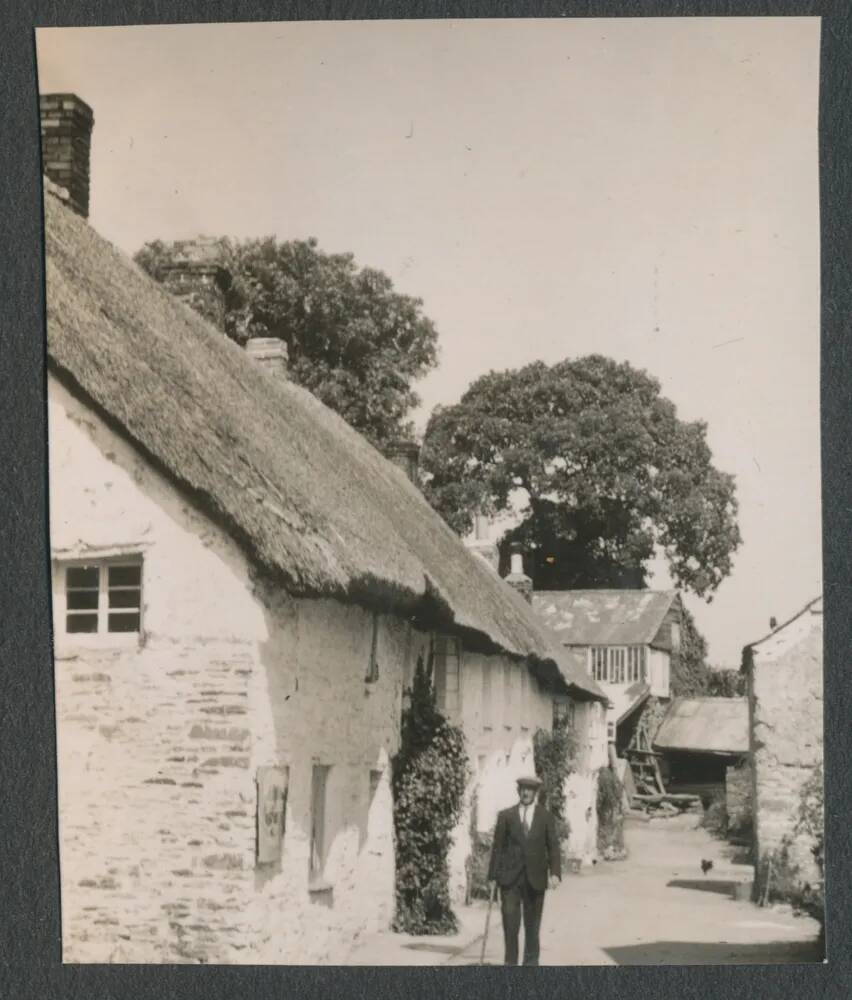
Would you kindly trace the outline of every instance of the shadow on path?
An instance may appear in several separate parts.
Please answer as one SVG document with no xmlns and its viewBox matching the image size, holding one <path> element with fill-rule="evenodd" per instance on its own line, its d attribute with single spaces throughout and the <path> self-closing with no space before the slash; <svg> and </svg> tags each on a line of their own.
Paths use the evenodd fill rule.
<svg viewBox="0 0 852 1000">
<path fill-rule="evenodd" d="M 818 942 L 795 942 L 783 941 L 754 944 L 741 944 L 724 942 L 714 943 L 679 941 L 658 941 L 633 945 L 603 949 L 617 965 L 683 965 L 786 964 L 821 963 L 824 957 Z"/>
<path fill-rule="evenodd" d="M 732 897 L 736 888 L 740 883 L 734 880 L 703 879 L 672 879 L 666 883 L 667 887 L 671 887 L 717 893 L 723 895 Z"/>
</svg>

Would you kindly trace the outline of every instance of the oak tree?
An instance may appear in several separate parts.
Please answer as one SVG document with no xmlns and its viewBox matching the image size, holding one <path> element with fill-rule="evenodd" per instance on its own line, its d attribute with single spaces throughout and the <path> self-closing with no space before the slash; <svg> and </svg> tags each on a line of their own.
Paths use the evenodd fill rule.
<svg viewBox="0 0 852 1000">
<path fill-rule="evenodd" d="M 436 408 L 428 424 L 421 456 L 427 497 L 453 528 L 463 535 L 471 530 L 475 514 L 491 516 L 512 512 L 518 521 L 500 542 L 502 569 L 508 563 L 509 542 L 520 540 L 528 554 L 526 569 L 537 589 L 645 586 L 649 563 L 658 551 L 665 555 L 674 583 L 708 599 L 731 570 L 732 555 L 740 543 L 734 478 L 714 467 L 704 423 L 679 420 L 674 405 L 660 393 L 660 383 L 646 372 L 596 354 L 550 365 L 539 361 L 517 370 L 489 373 L 474 381 L 457 404 Z"/>
</svg>

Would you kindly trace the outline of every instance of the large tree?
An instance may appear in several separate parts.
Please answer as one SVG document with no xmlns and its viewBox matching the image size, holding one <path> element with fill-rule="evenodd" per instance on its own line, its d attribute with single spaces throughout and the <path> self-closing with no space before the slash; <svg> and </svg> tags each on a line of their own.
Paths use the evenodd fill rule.
<svg viewBox="0 0 852 1000">
<path fill-rule="evenodd" d="M 473 383 L 456 405 L 436 408 L 428 424 L 422 454 L 426 493 L 433 505 L 459 534 L 469 532 L 476 513 L 494 516 L 511 510 L 520 520 L 501 540 L 501 557 L 505 565 L 510 541 L 521 540 L 528 554 L 527 569 L 538 589 L 645 586 L 648 565 L 658 550 L 664 554 L 676 584 L 708 599 L 730 571 L 732 554 L 740 543 L 733 477 L 714 468 L 704 423 L 680 421 L 673 404 L 661 395 L 658 381 L 643 371 L 598 355 L 548 365 L 538 361 L 518 370 L 488 373 Z"/>
<path fill-rule="evenodd" d="M 241 343 L 251 336 L 275 336 L 288 344 L 290 377 L 313 393 L 381 448 L 394 438 L 410 435 L 411 425 L 405 418 L 420 401 L 411 386 L 437 363 L 437 333 L 431 321 L 422 313 L 422 300 L 396 292 L 390 279 L 379 270 L 358 267 L 350 253 L 328 254 L 319 249 L 315 240 L 281 242 L 269 238 L 240 241 L 218 240 L 219 258 L 230 278 L 226 293 L 226 333 Z M 134 258 L 150 274 L 160 281 L 163 267 L 181 253 L 174 245 L 156 241 L 145 245 Z"/>
</svg>

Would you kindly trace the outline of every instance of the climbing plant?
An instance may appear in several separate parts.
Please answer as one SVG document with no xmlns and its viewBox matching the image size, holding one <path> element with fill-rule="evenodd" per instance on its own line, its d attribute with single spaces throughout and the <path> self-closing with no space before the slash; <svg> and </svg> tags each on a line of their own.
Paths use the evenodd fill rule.
<svg viewBox="0 0 852 1000">
<path fill-rule="evenodd" d="M 450 724 L 437 708 L 432 677 L 433 659 L 431 653 L 426 662 L 419 656 L 410 693 L 409 703 L 403 713 L 400 750 L 392 761 L 392 779 L 396 844 L 396 909 L 393 926 L 396 931 L 418 934 L 444 934 L 456 932 L 459 926 L 450 905 L 448 857 L 454 829 L 460 819 L 470 768 L 461 729 Z"/>
<path fill-rule="evenodd" d="M 535 772 L 542 781 L 541 795 L 545 801 L 548 809 L 555 819 L 560 840 L 567 840 L 570 832 L 566 814 L 565 780 L 571 774 L 575 764 L 577 748 L 576 738 L 566 719 L 558 719 L 551 730 L 538 729 L 533 738 L 533 751 Z"/>
<path fill-rule="evenodd" d="M 597 800 L 598 830 L 598 849 L 607 860 L 625 856 L 624 833 L 624 819 L 622 801 L 624 792 L 623 786 L 615 772 L 609 767 L 603 767 L 599 773 Z"/>
</svg>

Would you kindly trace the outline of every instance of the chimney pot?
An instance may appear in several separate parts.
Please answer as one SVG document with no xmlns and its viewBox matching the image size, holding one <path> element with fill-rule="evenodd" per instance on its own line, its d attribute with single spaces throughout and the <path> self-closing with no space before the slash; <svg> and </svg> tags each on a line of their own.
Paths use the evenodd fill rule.
<svg viewBox="0 0 852 1000">
<path fill-rule="evenodd" d="M 250 357 L 272 374 L 287 376 L 288 352 L 287 344 L 279 338 L 265 337 L 252 337 L 246 343 L 245 348 Z"/>
<path fill-rule="evenodd" d="M 230 280 L 229 272 L 222 264 L 222 245 L 220 241 L 209 237 L 202 236 L 189 240 L 178 241 L 174 245 L 173 259 L 162 267 L 161 277 L 165 286 L 171 293 L 180 298 L 219 329 L 225 331 L 225 292 Z"/>
<path fill-rule="evenodd" d="M 41 94 L 39 99 L 40 111 L 42 170 L 49 180 L 68 193 L 67 202 L 72 209 L 84 218 L 88 218 L 90 193 L 90 157 L 91 137 L 94 121 L 92 109 L 75 94 Z"/>
<path fill-rule="evenodd" d="M 532 592 L 533 586 L 531 578 L 524 573 L 523 560 L 523 546 L 517 541 L 511 543 L 510 548 L 511 567 L 510 572 L 505 579 L 507 583 L 520 593 L 522 597 L 530 603 L 532 602 Z"/>
</svg>

